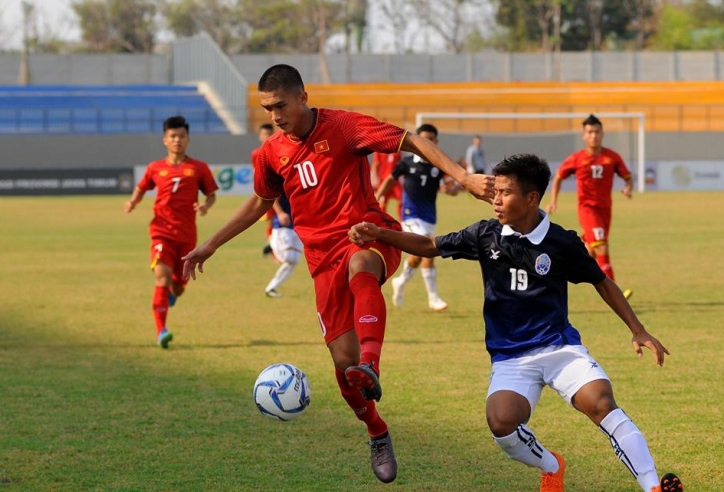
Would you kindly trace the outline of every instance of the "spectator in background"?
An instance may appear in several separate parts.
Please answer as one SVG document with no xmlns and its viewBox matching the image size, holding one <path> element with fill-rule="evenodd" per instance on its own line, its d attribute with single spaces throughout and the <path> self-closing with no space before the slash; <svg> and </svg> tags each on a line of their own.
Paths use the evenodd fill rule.
<svg viewBox="0 0 724 492">
<path fill-rule="evenodd" d="M 469 173 L 485 174 L 486 170 L 486 164 L 484 152 L 482 146 L 482 139 L 480 135 L 475 135 L 472 140 L 472 144 L 467 148 L 465 157 L 466 167 Z"/>
</svg>

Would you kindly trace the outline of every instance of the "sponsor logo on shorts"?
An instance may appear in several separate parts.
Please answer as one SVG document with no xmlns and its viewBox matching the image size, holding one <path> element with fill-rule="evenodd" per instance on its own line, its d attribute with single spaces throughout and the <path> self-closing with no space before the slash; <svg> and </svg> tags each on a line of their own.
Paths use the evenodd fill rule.
<svg viewBox="0 0 724 492">
<path fill-rule="evenodd" d="M 358 321 L 361 323 L 374 323 L 378 321 L 377 317 L 373 315 L 364 315 L 360 317 Z"/>
<path fill-rule="evenodd" d="M 546 275 L 550 271 L 551 263 L 551 259 L 547 254 L 543 253 L 536 258 L 535 267 L 536 272 L 541 275 Z"/>
</svg>

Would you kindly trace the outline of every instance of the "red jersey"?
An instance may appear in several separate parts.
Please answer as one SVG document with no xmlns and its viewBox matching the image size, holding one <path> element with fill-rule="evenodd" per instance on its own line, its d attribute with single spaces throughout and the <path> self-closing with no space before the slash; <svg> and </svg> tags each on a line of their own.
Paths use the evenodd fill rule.
<svg viewBox="0 0 724 492">
<path fill-rule="evenodd" d="M 257 147 L 251 151 L 251 162 L 252 166 L 256 166 L 256 164 L 259 154 L 261 147 Z"/>
<path fill-rule="evenodd" d="M 603 147 L 599 154 L 591 154 L 584 149 L 569 156 L 558 169 L 557 174 L 563 180 L 572 174 L 576 175 L 578 202 L 579 206 L 591 206 L 603 208 L 612 208 L 611 192 L 613 185 L 614 173 L 626 180 L 631 174 L 620 155 L 609 149 Z"/>
<path fill-rule="evenodd" d="M 349 242 L 347 236 L 350 227 L 363 220 L 380 224 L 397 222 L 392 217 L 382 211 L 374 195 L 370 180 L 368 154 L 376 151 L 390 153 L 399 151 L 406 131 L 398 127 L 362 114 L 340 110 L 314 109 L 317 115 L 315 126 L 304 140 L 278 131 L 263 144 L 255 169 L 254 182 L 255 193 L 265 199 L 275 199 L 285 191 L 291 206 L 294 228 L 304 245 L 305 256 L 312 276 L 321 268 L 341 258 Z"/>
<path fill-rule="evenodd" d="M 381 183 L 392 171 L 400 160 L 402 156 L 402 152 L 397 152 L 390 154 L 375 152 L 373 155 L 373 163 L 375 163 L 377 167 L 377 172 Z"/>
<path fill-rule="evenodd" d="M 176 241 L 195 244 L 197 240 L 196 217 L 194 205 L 198 200 L 199 191 L 208 196 L 219 189 L 207 163 L 188 157 L 180 165 L 171 165 L 164 159 L 152 162 L 148 165 L 144 175 L 137 186 L 140 190 L 147 191 L 157 188 L 157 192 L 154 204 L 154 216 L 149 227 L 150 237 L 164 237 Z"/>
</svg>

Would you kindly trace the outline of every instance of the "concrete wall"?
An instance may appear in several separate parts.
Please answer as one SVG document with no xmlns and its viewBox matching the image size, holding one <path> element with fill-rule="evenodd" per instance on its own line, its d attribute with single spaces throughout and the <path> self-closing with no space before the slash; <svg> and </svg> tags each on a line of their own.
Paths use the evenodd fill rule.
<svg viewBox="0 0 724 492">
<path fill-rule="evenodd" d="M 77 169 L 120 168 L 146 164 L 165 155 L 166 151 L 162 144 L 161 135 L 47 136 L 0 136 L 0 146 L 3 150 L 0 160 L 0 170 L 39 169 Z M 666 160 L 724 161 L 724 145 L 718 133 L 650 133 L 646 135 L 646 161 Z M 578 134 L 543 136 L 500 135 L 484 135 L 483 144 L 488 160 L 497 161 L 508 155 L 524 152 L 537 153 L 552 162 L 559 162 L 572 152 L 581 148 L 582 142 Z M 259 144 L 255 135 L 234 136 L 230 135 L 192 135 L 188 154 L 212 164 L 233 164 L 248 163 L 251 150 Z M 634 136 L 628 133 L 606 133 L 605 144 L 619 152 L 626 160 L 633 161 L 636 155 L 636 142 Z M 462 157 L 471 139 L 471 135 L 451 135 L 441 134 L 440 145 L 452 158 Z"/>
<path fill-rule="evenodd" d="M 559 64 L 551 54 L 531 53 L 503 53 L 491 52 L 471 54 L 409 54 L 405 55 L 331 54 L 326 57 L 332 83 L 404 82 L 523 81 L 701 81 L 724 80 L 724 53 L 718 51 L 698 52 L 687 51 L 683 52 L 562 52 Z M 132 84 L 167 84 L 173 82 L 173 59 L 168 55 L 118 54 L 73 54 L 65 55 L 31 54 L 29 60 L 31 84 L 40 85 L 65 84 L 92 84 L 109 85 Z M 274 55 L 250 54 L 231 56 L 231 61 L 249 83 L 255 84 L 265 69 L 276 63 L 288 63 L 299 69 L 306 83 L 321 83 L 319 57 L 315 54 Z M 18 83 L 20 55 L 11 53 L 0 53 L 0 85 L 14 85 Z"/>
</svg>

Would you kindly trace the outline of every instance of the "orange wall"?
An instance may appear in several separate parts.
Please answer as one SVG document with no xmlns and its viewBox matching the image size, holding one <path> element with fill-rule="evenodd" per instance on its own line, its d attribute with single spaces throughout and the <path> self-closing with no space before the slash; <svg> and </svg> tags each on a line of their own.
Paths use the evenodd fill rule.
<svg viewBox="0 0 724 492">
<path fill-rule="evenodd" d="M 314 106 L 348 109 L 370 114 L 384 120 L 410 128 L 414 125 L 417 112 L 574 112 L 578 113 L 613 112 L 645 112 L 648 131 L 724 131 L 724 82 L 650 82 L 632 83 L 628 82 L 558 83 L 547 82 L 529 83 L 487 83 L 396 84 L 380 83 L 372 84 L 308 85 L 309 105 Z M 490 131 L 514 131 L 523 127 L 528 131 L 537 131 L 529 127 L 545 127 L 550 130 L 559 130 L 563 126 L 572 125 L 577 129 L 581 123 L 577 121 L 557 124 L 549 119 L 547 126 L 539 122 L 523 122 L 519 120 L 516 125 L 509 121 L 496 123 Z M 254 128 L 267 119 L 259 105 L 255 86 L 249 90 L 250 128 Z M 460 122 L 440 123 L 442 130 L 467 132 L 471 126 L 480 127 L 480 122 Z"/>
</svg>

